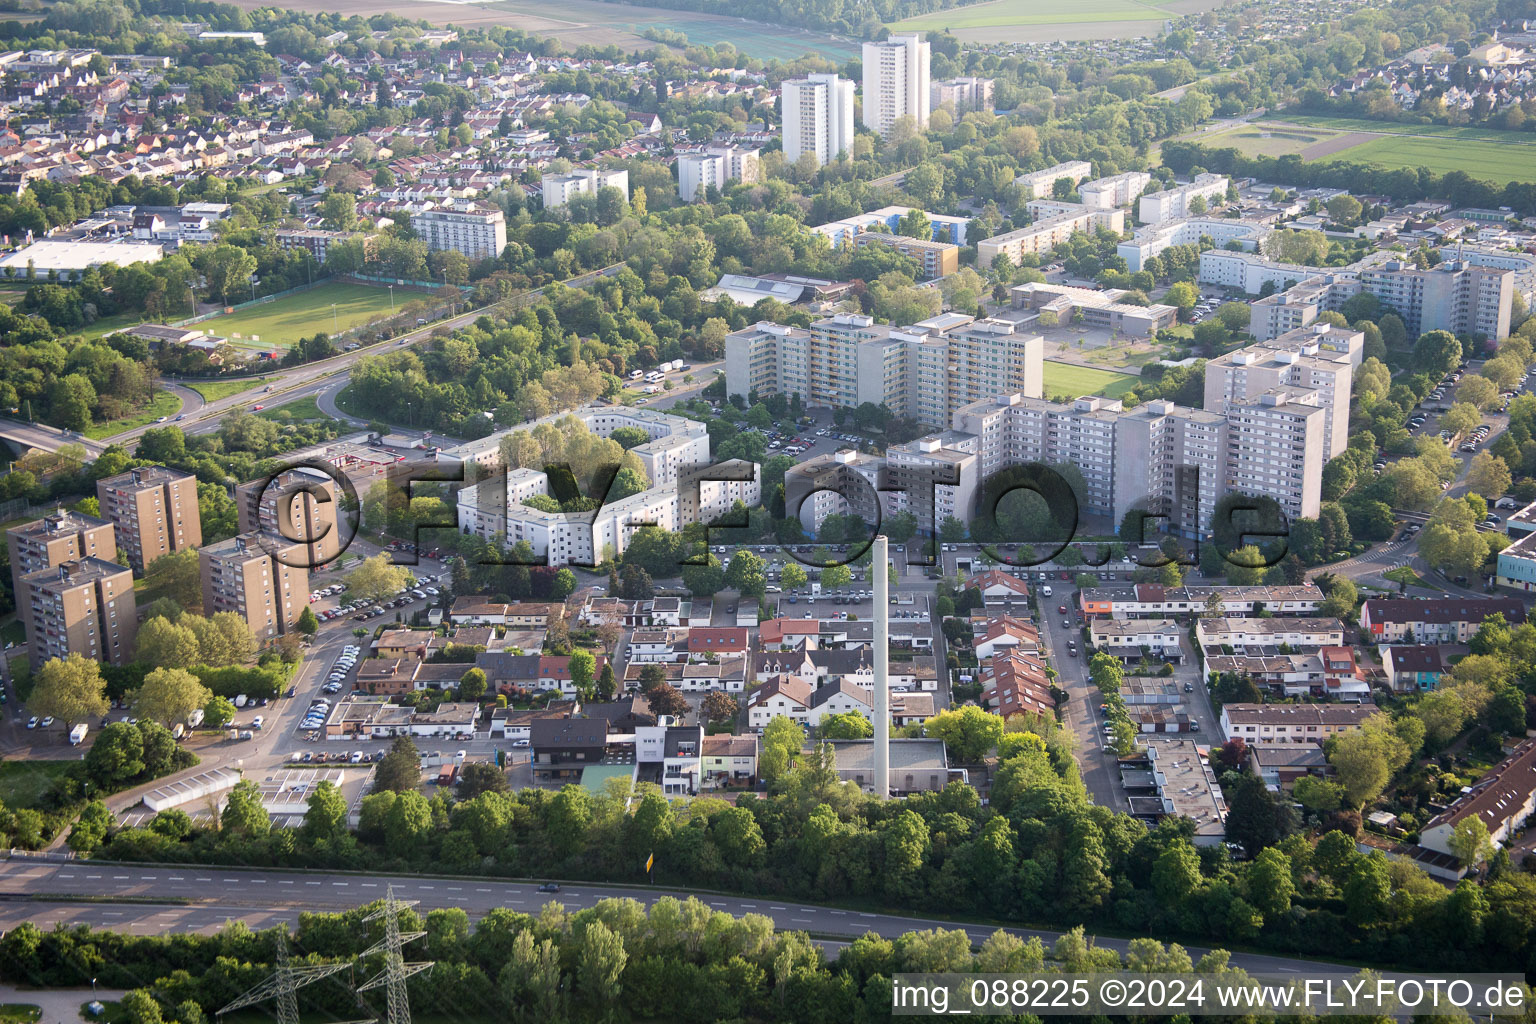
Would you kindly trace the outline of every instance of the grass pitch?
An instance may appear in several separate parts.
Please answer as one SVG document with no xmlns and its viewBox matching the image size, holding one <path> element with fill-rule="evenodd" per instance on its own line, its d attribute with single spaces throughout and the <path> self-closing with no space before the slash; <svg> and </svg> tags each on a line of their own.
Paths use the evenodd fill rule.
<svg viewBox="0 0 1536 1024">
<path fill-rule="evenodd" d="M 1132 375 L 1050 360 L 1044 360 L 1043 392 L 1046 397 L 1057 395 L 1067 395 L 1073 398 L 1086 395 L 1099 395 L 1111 398 L 1119 398 L 1139 385 L 1139 378 Z"/>
<path fill-rule="evenodd" d="M 262 350 L 285 350 L 302 338 L 320 332 L 336 335 L 391 310 L 390 294 L 386 288 L 336 282 L 201 322 L 198 326 L 241 347 Z M 410 292 L 396 298 L 396 306 L 410 299 Z"/>
</svg>

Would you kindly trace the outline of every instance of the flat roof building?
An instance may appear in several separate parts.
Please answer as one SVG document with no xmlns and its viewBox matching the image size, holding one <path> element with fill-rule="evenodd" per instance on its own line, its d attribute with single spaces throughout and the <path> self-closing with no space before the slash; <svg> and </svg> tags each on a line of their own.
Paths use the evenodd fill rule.
<svg viewBox="0 0 1536 1024">
<path fill-rule="evenodd" d="M 198 548 L 203 541 L 195 475 L 161 466 L 145 466 L 97 481 L 97 496 L 103 516 L 114 524 L 118 541 L 134 570 L 141 575 L 160 557 L 178 551 Z"/>
</svg>

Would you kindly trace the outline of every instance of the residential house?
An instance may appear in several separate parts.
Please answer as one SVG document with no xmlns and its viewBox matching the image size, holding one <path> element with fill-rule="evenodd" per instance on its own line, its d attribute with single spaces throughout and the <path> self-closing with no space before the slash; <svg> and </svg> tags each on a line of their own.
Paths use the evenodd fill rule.
<svg viewBox="0 0 1536 1024">
<path fill-rule="evenodd" d="M 1383 667 L 1389 687 L 1396 693 L 1410 693 L 1435 689 L 1446 671 L 1441 647 L 1426 645 L 1397 645 L 1383 646 L 1380 650 L 1383 660 Z"/>
<path fill-rule="evenodd" d="M 1524 605 L 1514 597 L 1487 598 L 1455 598 L 1420 600 L 1404 598 L 1370 598 L 1362 604 L 1359 621 L 1362 632 L 1378 644 L 1402 642 L 1428 644 L 1467 643 L 1478 631 L 1485 618 L 1501 613 L 1511 625 L 1525 622 L 1526 618 Z"/>
<path fill-rule="evenodd" d="M 1229 738 L 1242 738 L 1250 746 L 1260 743 L 1283 742 L 1308 742 L 1321 743 L 1330 736 L 1358 729 L 1366 720 L 1380 711 L 1374 705 L 1352 704 L 1299 704 L 1267 705 L 1235 703 L 1223 706 L 1221 721 L 1224 733 Z"/>
</svg>

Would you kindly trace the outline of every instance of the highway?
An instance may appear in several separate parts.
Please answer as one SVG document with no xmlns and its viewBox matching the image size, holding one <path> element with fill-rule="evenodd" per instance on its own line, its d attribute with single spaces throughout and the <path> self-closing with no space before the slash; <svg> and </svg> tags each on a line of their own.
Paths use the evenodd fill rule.
<svg viewBox="0 0 1536 1024">
<path fill-rule="evenodd" d="M 143 866 L 85 861 L 45 861 L 18 857 L 0 864 L 0 929 L 8 930 L 27 920 L 45 929 L 61 922 L 133 933 L 211 932 L 230 920 L 242 920 L 257 928 L 296 920 L 301 911 L 336 912 L 381 898 L 390 884 L 400 898 L 418 900 L 420 911 L 460 907 L 474 919 L 497 907 L 535 914 L 546 902 L 557 901 L 572 911 L 590 907 L 603 898 L 626 897 L 648 904 L 665 894 L 686 900 L 687 891 L 571 883 L 555 895 L 537 892 L 538 883 L 406 875 L 345 875 L 203 866 Z M 769 916 L 780 930 L 798 930 L 829 938 L 853 938 L 870 931 L 890 938 L 913 930 L 963 928 L 977 945 L 998 929 L 994 926 L 867 912 L 807 904 L 790 899 L 697 894 L 711 908 L 738 916 L 751 913 Z M 1247 953 L 1233 953 L 1230 964 L 1253 972 L 1351 974 L 1355 969 L 1341 965 Z M 1029 929 L 1007 929 L 1023 937 L 1037 936 L 1049 947 L 1062 933 Z M 1096 944 L 1125 952 L 1129 940 L 1099 937 Z M 1195 960 L 1207 950 L 1186 946 Z M 60 895 L 91 900 L 74 903 Z"/>
</svg>

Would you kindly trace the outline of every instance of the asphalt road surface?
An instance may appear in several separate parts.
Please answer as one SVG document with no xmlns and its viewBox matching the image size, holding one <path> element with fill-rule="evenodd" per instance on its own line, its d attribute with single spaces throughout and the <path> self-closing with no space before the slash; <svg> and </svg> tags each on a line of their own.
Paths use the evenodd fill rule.
<svg viewBox="0 0 1536 1024">
<path fill-rule="evenodd" d="M 130 933 L 211 932 L 230 920 L 243 920 L 257 928 L 296 920 L 300 911 L 337 912 L 381 898 L 391 884 L 399 898 L 419 901 L 419 910 L 460 907 L 474 919 L 497 907 L 535 914 L 546 902 L 557 901 L 572 911 L 590 907 L 603 898 L 626 897 L 648 904 L 664 894 L 687 899 L 689 892 L 574 883 L 562 887 L 558 894 L 539 893 L 537 882 L 506 882 L 483 879 L 388 875 L 338 875 L 202 866 L 139 866 L 87 861 L 55 862 L 19 858 L 0 863 L 0 930 L 28 921 L 48 929 L 57 923 L 78 924 Z M 911 930 L 963 928 L 977 945 L 996 930 L 996 926 L 873 913 L 804 904 L 794 900 L 698 894 L 709 907 L 738 916 L 753 912 L 770 917 L 778 929 L 804 931 L 832 939 L 857 937 L 869 931 L 891 938 Z M 1353 967 L 1249 953 L 1234 953 L 1230 964 L 1252 972 L 1352 974 Z M 1008 929 L 1021 937 L 1037 936 L 1049 946 L 1061 932 Z M 1099 937 L 1096 944 L 1124 952 L 1129 940 Z M 72 902 L 59 896 L 86 897 L 92 902 Z M 1207 950 L 1189 947 L 1196 960 Z"/>
</svg>

